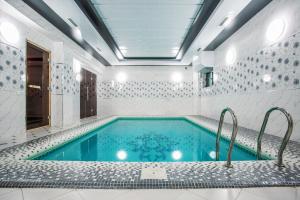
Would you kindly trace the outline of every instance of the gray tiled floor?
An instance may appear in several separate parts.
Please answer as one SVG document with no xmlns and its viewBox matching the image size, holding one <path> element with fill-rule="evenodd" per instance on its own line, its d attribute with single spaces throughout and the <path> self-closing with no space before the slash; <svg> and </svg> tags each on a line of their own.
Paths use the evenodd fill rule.
<svg viewBox="0 0 300 200">
<path fill-rule="evenodd" d="M 271 187 L 269 188 L 222 189 L 189 189 L 181 190 L 183 189 L 173 190 L 114 190 L 92 189 L 40 189 L 16 188 L 12 189 L 0 188 L 0 199 L 3 200 L 92 200 L 96 199 L 107 200 L 180 200 L 300 200 L 300 188 L 290 187 Z"/>
</svg>

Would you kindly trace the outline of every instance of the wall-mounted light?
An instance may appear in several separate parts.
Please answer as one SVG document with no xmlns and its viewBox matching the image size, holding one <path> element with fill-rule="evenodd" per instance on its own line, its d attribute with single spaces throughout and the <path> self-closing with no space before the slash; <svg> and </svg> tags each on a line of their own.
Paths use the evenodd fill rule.
<svg viewBox="0 0 300 200">
<path fill-rule="evenodd" d="M 116 155 L 118 156 L 116 157 L 120 160 L 125 160 L 127 157 L 127 152 L 123 150 L 119 150 Z"/>
<path fill-rule="evenodd" d="M 172 158 L 175 160 L 180 160 L 182 157 L 182 152 L 178 150 L 174 151 L 172 153 Z"/>
<path fill-rule="evenodd" d="M 213 74 L 213 81 L 215 84 L 218 80 L 218 74 L 214 73 Z"/>
<path fill-rule="evenodd" d="M 82 80 L 82 76 L 79 72 L 78 75 L 77 73 L 75 78 L 77 82 L 81 82 Z"/>
<path fill-rule="evenodd" d="M 77 74 L 78 73 L 80 73 L 81 69 L 81 64 L 79 60 L 78 62 L 78 60 L 74 58 L 73 61 L 73 72 Z"/>
<path fill-rule="evenodd" d="M 264 74 L 263 77 L 263 81 L 266 82 L 270 82 L 271 80 L 272 79 L 270 74 Z"/>
<path fill-rule="evenodd" d="M 237 53 L 235 47 L 230 47 L 227 52 L 226 57 L 226 61 L 227 65 L 232 65 L 236 60 Z"/>
<path fill-rule="evenodd" d="M 115 83 L 113 79 L 111 82 L 111 87 L 114 88 L 115 87 Z"/>
<path fill-rule="evenodd" d="M 178 83 L 182 82 L 183 76 L 182 78 L 182 74 L 178 72 L 174 72 L 171 77 L 172 81 L 176 83 Z"/>
<path fill-rule="evenodd" d="M 0 25 L 0 32 L 2 36 L 5 41 L 11 44 L 16 44 L 19 40 L 19 36 L 20 38 L 19 32 L 15 25 L 9 22 L 2 22 Z"/>
<path fill-rule="evenodd" d="M 283 35 L 285 31 L 286 27 L 286 23 L 284 19 L 282 18 L 278 18 L 274 20 L 269 24 L 269 25 L 266 32 L 266 39 L 270 42 L 275 42 L 279 40 Z"/>
<path fill-rule="evenodd" d="M 120 83 L 125 83 L 127 80 L 127 74 L 126 74 L 123 72 L 119 72 L 116 76 L 116 81 Z"/>
</svg>

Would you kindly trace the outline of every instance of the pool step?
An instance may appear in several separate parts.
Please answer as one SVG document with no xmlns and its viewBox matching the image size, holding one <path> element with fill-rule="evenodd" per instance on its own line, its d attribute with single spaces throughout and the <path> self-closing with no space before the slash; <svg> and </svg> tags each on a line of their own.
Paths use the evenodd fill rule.
<svg viewBox="0 0 300 200">
<path fill-rule="evenodd" d="M 147 166 L 143 166 L 141 172 L 141 177 L 142 181 L 144 179 L 149 179 L 166 180 L 167 178 L 167 176 L 166 169 L 163 167 Z"/>
</svg>

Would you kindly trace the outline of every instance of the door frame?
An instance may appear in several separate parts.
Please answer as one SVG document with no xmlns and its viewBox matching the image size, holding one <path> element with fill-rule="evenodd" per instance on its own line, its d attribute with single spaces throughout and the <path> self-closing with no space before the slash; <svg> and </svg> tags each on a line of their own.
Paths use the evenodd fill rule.
<svg viewBox="0 0 300 200">
<path fill-rule="evenodd" d="M 25 62 L 26 68 L 26 78 L 25 97 L 25 115 L 26 131 L 36 129 L 43 127 L 51 127 L 51 89 L 50 91 L 51 83 L 51 77 L 52 79 L 51 72 L 51 51 L 36 43 L 28 39 L 26 39 L 26 50 L 25 48 L 26 56 Z M 45 52 L 47 52 L 49 56 L 48 61 L 48 82 L 48 125 L 46 125 L 30 129 L 27 129 L 27 76 L 27 65 L 28 67 L 27 60 L 27 52 L 28 44 L 32 45 L 40 49 Z"/>
</svg>

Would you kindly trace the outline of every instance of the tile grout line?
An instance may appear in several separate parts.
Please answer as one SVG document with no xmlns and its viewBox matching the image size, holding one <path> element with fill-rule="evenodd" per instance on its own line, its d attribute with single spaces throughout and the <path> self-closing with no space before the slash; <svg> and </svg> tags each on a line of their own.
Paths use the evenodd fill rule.
<svg viewBox="0 0 300 200">
<path fill-rule="evenodd" d="M 241 188 L 237 196 L 234 200 L 238 200 L 239 196 L 240 198 L 241 192 L 242 192 L 244 188 Z"/>
<path fill-rule="evenodd" d="M 22 196 L 22 199 L 24 200 L 24 197 L 23 190 L 24 189 L 20 188 Z"/>
</svg>

